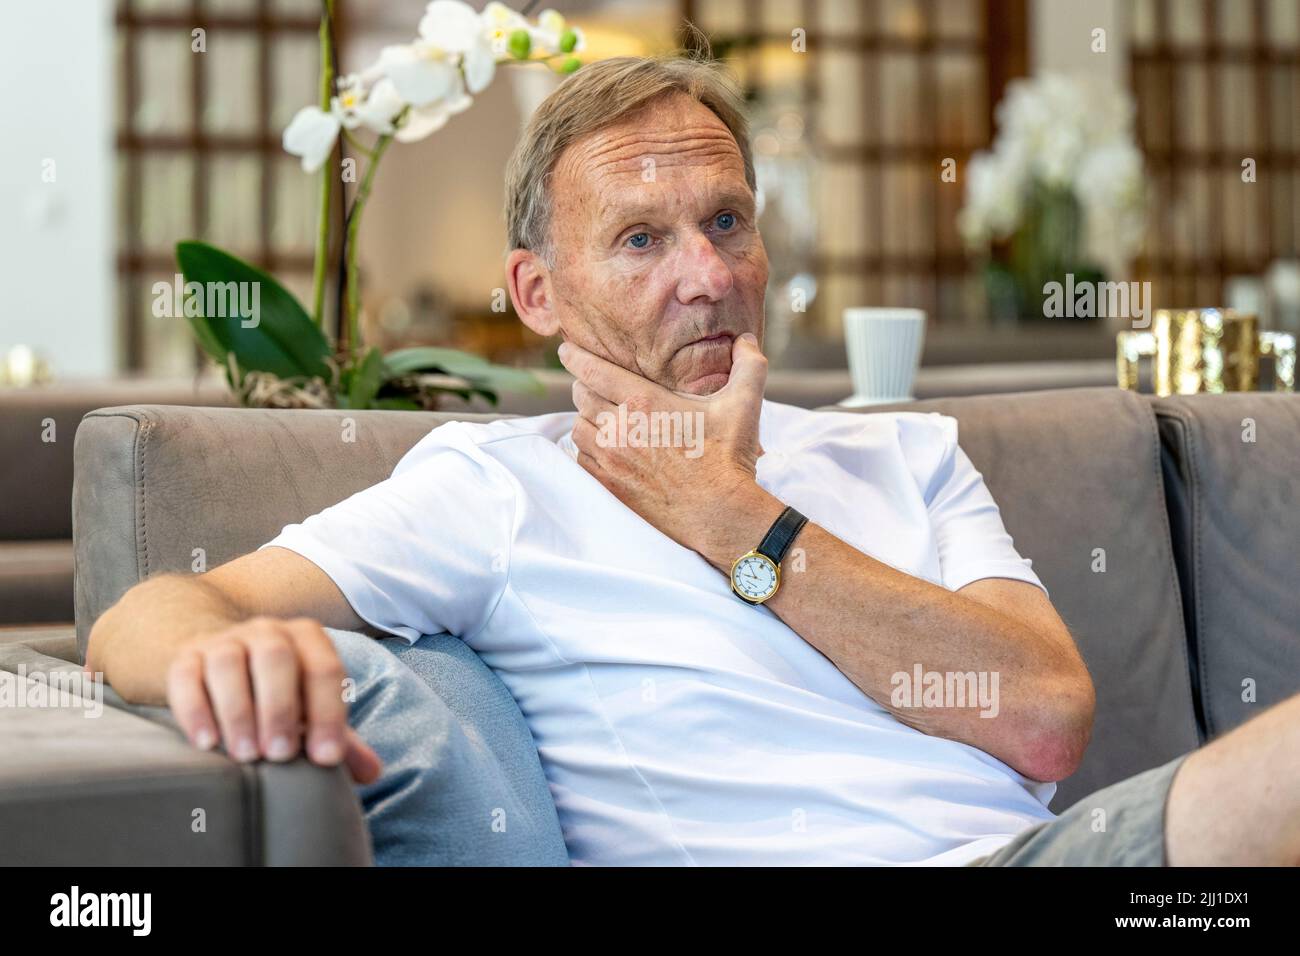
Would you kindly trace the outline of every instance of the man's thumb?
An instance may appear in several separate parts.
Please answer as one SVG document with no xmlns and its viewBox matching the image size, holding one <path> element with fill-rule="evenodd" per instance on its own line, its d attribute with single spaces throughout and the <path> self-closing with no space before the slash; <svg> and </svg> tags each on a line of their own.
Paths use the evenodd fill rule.
<svg viewBox="0 0 1300 956">
<path fill-rule="evenodd" d="M 732 366 L 727 386 L 741 389 L 754 388 L 761 392 L 765 383 L 766 373 L 766 365 L 756 335 L 747 331 L 733 341 Z"/>
</svg>

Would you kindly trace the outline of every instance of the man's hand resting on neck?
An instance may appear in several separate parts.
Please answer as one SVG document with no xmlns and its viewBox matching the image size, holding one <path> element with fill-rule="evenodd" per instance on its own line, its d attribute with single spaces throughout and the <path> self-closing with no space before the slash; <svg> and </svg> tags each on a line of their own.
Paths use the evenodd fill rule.
<svg viewBox="0 0 1300 956">
<path fill-rule="evenodd" d="M 575 377 L 573 396 L 578 413 L 572 435 L 581 465 L 627 506 L 681 545 L 703 552 L 703 538 L 718 500 L 755 483 L 757 459 L 764 453 L 759 442 L 759 420 L 768 364 L 751 332 L 733 340 L 731 373 L 726 385 L 707 397 L 675 392 L 567 341 L 560 346 L 560 360 Z M 625 406 L 630 427 L 633 413 L 642 413 L 659 428 L 658 447 L 649 445 L 651 432 L 647 429 L 645 442 L 627 441 L 617 431 L 620 404 Z M 680 431 L 692 440 L 673 445 L 673 417 L 694 416 Z"/>
</svg>

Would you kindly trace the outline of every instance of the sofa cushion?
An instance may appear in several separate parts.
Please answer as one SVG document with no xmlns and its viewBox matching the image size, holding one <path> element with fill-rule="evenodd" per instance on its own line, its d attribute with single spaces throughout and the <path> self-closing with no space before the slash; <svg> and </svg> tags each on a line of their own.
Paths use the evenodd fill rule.
<svg viewBox="0 0 1300 956">
<path fill-rule="evenodd" d="M 1154 401 L 1164 447 L 1171 522 L 1181 577 L 1200 717 L 1206 739 L 1218 736 L 1300 690 L 1300 451 L 1300 395 L 1247 393 L 1167 397 Z"/>
<path fill-rule="evenodd" d="M 1058 811 L 1090 793 L 1187 752 L 1198 745 L 1180 602 L 1161 483 L 1159 443 L 1154 415 L 1147 399 L 1116 388 L 1086 388 L 924 401 L 863 409 L 863 413 L 891 410 L 943 413 L 959 420 L 958 441 L 985 479 L 1020 554 L 1028 557 L 1076 641 L 1096 686 L 1097 700 L 1093 737 L 1079 771 L 1060 784 L 1051 808 Z M 1105 571 L 1098 570 L 1099 550 L 1104 553 Z"/>
</svg>

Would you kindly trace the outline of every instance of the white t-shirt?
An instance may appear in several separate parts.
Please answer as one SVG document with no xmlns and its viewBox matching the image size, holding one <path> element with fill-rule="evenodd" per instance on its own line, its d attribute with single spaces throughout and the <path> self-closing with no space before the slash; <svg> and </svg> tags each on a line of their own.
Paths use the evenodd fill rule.
<svg viewBox="0 0 1300 956">
<path fill-rule="evenodd" d="M 911 729 L 874 702 L 769 609 L 739 601 L 724 575 L 627 508 L 578 464 L 570 433 L 576 412 L 484 423 L 451 422 L 434 429 L 403 458 L 390 478 L 284 531 L 268 544 L 291 549 L 323 568 L 368 623 L 409 640 L 445 631 L 462 638 L 498 674 L 516 699 L 536 742 L 571 857 L 578 864 L 679 864 L 730 865 L 962 863 L 1000 847 L 1026 827 L 1054 817 L 1047 807 L 1056 785 L 1034 782 L 978 748 Z M 1018 555 L 982 478 L 957 443 L 957 422 L 936 413 L 855 413 L 812 411 L 764 400 L 760 421 L 759 485 L 828 531 L 881 562 L 953 590 L 983 577 L 1013 578 L 1042 586 L 1027 560 Z"/>
</svg>

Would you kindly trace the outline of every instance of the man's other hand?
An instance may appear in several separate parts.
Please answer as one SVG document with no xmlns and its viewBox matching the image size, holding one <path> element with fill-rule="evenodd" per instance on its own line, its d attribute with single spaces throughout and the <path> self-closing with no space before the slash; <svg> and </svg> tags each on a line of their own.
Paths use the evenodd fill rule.
<svg viewBox="0 0 1300 956">
<path fill-rule="evenodd" d="M 348 707 L 343 693 L 347 676 L 335 647 L 319 623 L 309 618 L 281 619 L 258 616 L 179 647 L 166 676 L 166 700 L 181 727 L 194 746 L 207 751 L 221 742 L 234 760 L 248 762 L 263 758 L 281 763 L 299 755 L 305 743 L 308 759 L 322 767 L 345 763 L 356 783 L 370 783 L 379 776 L 382 761 L 347 724 Z"/>
</svg>

